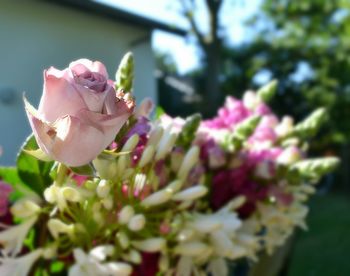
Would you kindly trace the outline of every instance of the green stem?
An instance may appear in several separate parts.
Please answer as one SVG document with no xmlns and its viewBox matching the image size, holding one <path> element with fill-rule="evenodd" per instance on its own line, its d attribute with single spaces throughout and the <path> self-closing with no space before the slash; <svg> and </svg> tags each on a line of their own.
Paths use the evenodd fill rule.
<svg viewBox="0 0 350 276">
<path fill-rule="evenodd" d="M 58 186 L 62 186 L 63 185 L 66 178 L 67 173 L 68 169 L 64 164 L 60 163 L 58 165 L 57 171 L 57 175 L 56 182 Z"/>
</svg>

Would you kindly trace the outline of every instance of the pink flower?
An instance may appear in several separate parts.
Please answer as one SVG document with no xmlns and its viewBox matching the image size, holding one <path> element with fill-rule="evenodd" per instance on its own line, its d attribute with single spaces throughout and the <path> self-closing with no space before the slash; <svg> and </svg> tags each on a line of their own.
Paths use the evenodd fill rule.
<svg viewBox="0 0 350 276">
<path fill-rule="evenodd" d="M 9 199 L 9 195 L 12 191 L 13 190 L 11 186 L 2 181 L 0 181 L 0 217 L 2 217 L 6 215 L 8 211 Z"/>
<path fill-rule="evenodd" d="M 245 107 L 242 101 L 237 100 L 232 97 L 227 97 L 224 106 L 220 108 L 216 117 L 210 120 L 203 121 L 203 125 L 209 128 L 220 129 L 228 129 L 233 130 L 237 124 L 247 118 L 253 113 Z"/>
<path fill-rule="evenodd" d="M 81 166 L 91 161 L 105 148 L 112 142 L 115 136 L 133 111 L 134 102 L 123 99 L 124 94 L 115 92 L 113 82 L 109 80 L 105 66 L 98 61 L 94 62 L 86 59 L 81 59 L 70 64 L 68 68 L 61 71 L 52 67 L 44 72 L 44 89 L 38 110 L 34 109 L 29 103 L 25 101 L 27 115 L 39 146 L 48 155 L 53 159 L 71 166 Z"/>
</svg>

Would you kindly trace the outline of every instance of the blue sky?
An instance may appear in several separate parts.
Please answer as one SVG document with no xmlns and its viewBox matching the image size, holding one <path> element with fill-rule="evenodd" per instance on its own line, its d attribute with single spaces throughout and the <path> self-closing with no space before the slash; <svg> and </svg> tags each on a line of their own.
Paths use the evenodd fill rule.
<svg viewBox="0 0 350 276">
<path fill-rule="evenodd" d="M 258 10 L 261 0 L 251 0 L 247 1 L 241 0 L 231 1 L 233 0 L 226 0 L 221 9 L 221 22 L 224 27 L 224 32 L 229 44 L 238 44 L 250 39 L 255 32 L 245 27 L 243 22 Z M 180 16 L 178 11 L 180 6 L 177 4 L 181 1 L 175 0 L 94 0 L 113 6 L 120 7 L 126 10 L 166 23 L 189 29 L 187 22 Z M 154 31 L 152 39 L 152 43 L 155 50 L 162 52 L 168 52 L 172 54 L 178 66 L 179 71 L 183 73 L 196 67 L 199 63 L 199 53 L 192 37 L 183 38 L 161 31 Z M 206 31 L 206 11 L 203 5 L 203 0 L 197 0 L 196 19 L 200 24 L 202 31 Z"/>
</svg>

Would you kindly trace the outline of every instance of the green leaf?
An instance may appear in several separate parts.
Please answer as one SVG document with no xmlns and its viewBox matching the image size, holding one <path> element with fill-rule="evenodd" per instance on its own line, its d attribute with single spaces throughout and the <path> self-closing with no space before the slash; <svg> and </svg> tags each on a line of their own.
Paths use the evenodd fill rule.
<svg viewBox="0 0 350 276">
<path fill-rule="evenodd" d="M 22 197 L 23 193 L 22 192 L 29 188 L 24 185 L 18 174 L 17 169 L 16 167 L 0 167 L 0 179 L 6 183 L 12 186 L 14 190 L 10 195 L 10 201 L 14 201 Z"/>
<path fill-rule="evenodd" d="M 40 160 L 25 152 L 28 151 L 34 151 L 38 150 L 38 146 L 36 142 L 35 137 L 32 135 L 27 138 L 27 139 L 23 145 L 19 154 L 17 157 L 17 167 L 18 175 L 22 182 L 27 186 L 40 195 L 41 195 L 45 188 L 49 186 L 52 182 L 50 175 L 51 167 L 53 166 L 53 162 L 45 162 Z"/>
<path fill-rule="evenodd" d="M 14 185 L 15 185 L 22 182 L 17 173 L 17 168 L 15 167 L 0 167 L 0 179 L 9 184 Z"/>
<path fill-rule="evenodd" d="M 24 152 L 42 161 L 49 162 L 49 161 L 53 161 L 54 160 L 50 157 L 43 151 L 40 148 L 36 150 L 27 150 L 23 149 Z"/>
<path fill-rule="evenodd" d="M 78 167 L 69 167 L 69 169 L 73 171 L 75 174 L 87 176 L 94 176 L 95 174 L 93 166 L 90 164 L 86 164 L 86 165 Z"/>
</svg>

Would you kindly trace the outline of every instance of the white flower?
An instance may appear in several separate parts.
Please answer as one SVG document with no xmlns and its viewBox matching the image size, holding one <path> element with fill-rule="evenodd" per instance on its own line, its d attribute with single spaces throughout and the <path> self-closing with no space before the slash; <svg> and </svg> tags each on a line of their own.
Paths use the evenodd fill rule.
<svg viewBox="0 0 350 276">
<path fill-rule="evenodd" d="M 52 218 L 54 219 L 50 219 L 47 223 L 47 226 L 50 232 L 55 239 L 59 238 L 59 234 L 67 234 L 72 238 L 74 235 L 74 226 L 73 224 L 69 224 L 69 225 L 62 222 L 61 220 Z"/>
<path fill-rule="evenodd" d="M 57 207 L 62 211 L 66 209 L 67 207 L 67 201 L 76 202 L 80 202 L 84 197 L 88 195 L 87 190 L 86 190 L 79 188 L 75 185 L 66 184 L 64 187 L 61 187 L 54 183 L 54 184 L 44 190 L 44 197 L 46 201 L 52 204 L 57 204 Z"/>
<path fill-rule="evenodd" d="M 229 272 L 228 269 L 227 264 L 224 258 L 215 258 L 210 261 L 208 266 L 207 268 L 207 272 L 211 274 L 213 276 L 227 276 Z"/>
<path fill-rule="evenodd" d="M 139 241 L 133 241 L 132 244 L 134 247 L 142 251 L 153 253 L 154 252 L 158 252 L 165 248 L 166 244 L 166 240 L 162 238 L 150 238 L 145 240 Z"/>
<path fill-rule="evenodd" d="M 102 179 L 99 183 L 96 189 L 96 191 L 97 195 L 101 198 L 105 198 L 109 195 L 111 188 L 111 186 L 108 180 Z"/>
<path fill-rule="evenodd" d="M 0 233 L 0 243 L 3 247 L 1 251 L 2 251 L 3 254 L 14 256 L 18 254 L 21 251 L 24 239 L 25 239 L 29 231 L 35 223 L 37 220 L 37 216 L 33 216 L 20 224 L 12 227 L 10 227 Z"/>
<path fill-rule="evenodd" d="M 114 250 L 113 246 L 107 245 L 104 246 L 100 246 L 91 250 L 89 254 L 86 254 L 81 248 L 74 249 L 73 253 L 76 263 L 69 269 L 68 276 L 79 276 L 83 275 L 90 276 L 108 276 L 112 275 L 125 276 L 130 275 L 132 271 L 132 267 L 126 263 L 118 262 L 110 262 L 102 263 L 106 258 L 112 254 Z"/>
<path fill-rule="evenodd" d="M 243 102 L 245 107 L 251 110 L 255 110 L 255 109 L 258 105 L 262 103 L 262 101 L 257 95 L 257 94 L 252 91 L 248 91 L 244 93 L 243 98 Z"/>
<path fill-rule="evenodd" d="M 33 216 L 33 215 L 37 215 L 41 208 L 40 207 L 38 204 L 31 200 L 26 198 L 16 201 L 10 209 L 11 213 L 15 216 L 23 219 Z"/>
<path fill-rule="evenodd" d="M 25 255 L 18 258 L 10 258 L 8 257 L 0 258 L 0 275 L 7 276 L 26 276 L 28 275 L 30 270 L 33 265 L 42 255 L 43 250 L 42 249 L 38 249 L 30 253 Z"/>
</svg>

